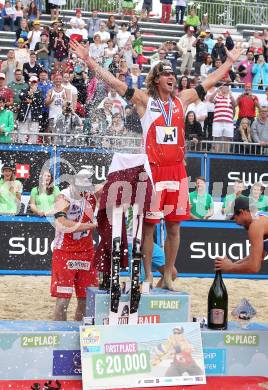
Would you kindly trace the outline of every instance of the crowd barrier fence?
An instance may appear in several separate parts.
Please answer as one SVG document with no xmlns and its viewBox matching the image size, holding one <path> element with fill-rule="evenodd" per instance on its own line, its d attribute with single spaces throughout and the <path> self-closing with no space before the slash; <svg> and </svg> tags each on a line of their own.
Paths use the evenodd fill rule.
<svg viewBox="0 0 268 390">
<path fill-rule="evenodd" d="M 268 9 L 267 2 L 257 0 L 253 2 L 242 0 L 242 8 L 241 5 L 241 1 L 233 1 L 229 0 L 212 2 L 208 0 L 206 1 L 199 1 L 189 2 L 188 7 L 188 14 L 191 7 L 196 8 L 198 16 L 208 12 L 210 24 L 226 25 L 247 24 L 253 25 L 256 24 L 266 24 L 268 19 Z M 77 2 L 73 0 L 68 0 L 64 8 L 68 10 L 72 10 L 79 6 L 85 11 L 91 11 L 96 9 L 100 12 L 118 14 L 122 14 L 122 4 L 123 0 L 97 0 L 85 1 L 81 0 Z M 161 16 L 161 8 L 153 5 L 153 14 L 157 16 Z M 139 14 L 143 2 L 141 1 L 136 1 L 136 10 Z"/>
</svg>

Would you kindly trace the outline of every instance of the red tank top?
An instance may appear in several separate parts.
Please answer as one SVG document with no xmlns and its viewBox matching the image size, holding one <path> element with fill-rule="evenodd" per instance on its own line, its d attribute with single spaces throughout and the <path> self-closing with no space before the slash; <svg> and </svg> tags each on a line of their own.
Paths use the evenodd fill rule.
<svg viewBox="0 0 268 390">
<path fill-rule="evenodd" d="M 92 230 L 88 230 L 83 232 L 65 233 L 56 230 L 55 238 L 54 243 L 54 249 L 59 249 L 68 252 L 86 252 L 93 251 L 93 245 Z M 67 213 L 67 218 L 70 220 L 85 223 L 93 221 L 94 212 L 96 205 L 96 200 L 94 195 L 87 194 L 85 197 L 77 200 L 72 198 L 72 192 L 70 187 L 60 192 L 67 199 L 70 204 Z"/>
<path fill-rule="evenodd" d="M 151 164 L 153 164 L 161 166 L 174 165 L 184 159 L 185 149 L 184 117 L 184 113 L 181 101 L 176 97 L 172 99 L 172 114 L 170 126 L 166 125 L 165 119 L 157 100 L 156 100 L 149 96 L 148 104 L 145 113 L 141 119 L 141 125 L 142 123 L 145 151 Z M 168 103 L 163 106 L 168 116 L 169 104 Z"/>
</svg>

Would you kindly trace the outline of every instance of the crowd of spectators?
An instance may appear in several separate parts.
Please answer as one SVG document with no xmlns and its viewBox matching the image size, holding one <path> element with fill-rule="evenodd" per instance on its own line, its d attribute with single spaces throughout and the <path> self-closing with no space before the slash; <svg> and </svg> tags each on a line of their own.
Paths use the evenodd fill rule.
<svg viewBox="0 0 268 390">
<path fill-rule="evenodd" d="M 220 215 L 217 215 L 217 211 L 214 210 L 214 206 L 215 202 L 211 194 L 210 195 L 207 191 L 206 179 L 200 176 L 196 178 L 195 185 L 195 189 L 189 194 L 190 210 L 190 218 L 194 220 L 199 219 L 208 219 L 212 218 L 217 219 L 229 219 L 233 214 L 233 210 L 235 199 L 241 196 L 245 197 L 249 196 L 249 202 L 252 212 L 268 212 L 268 197 L 265 193 L 265 186 L 259 182 L 255 182 L 248 190 L 245 186 L 242 180 L 238 179 L 233 183 L 232 191 L 225 196 L 220 204 Z"/>
</svg>

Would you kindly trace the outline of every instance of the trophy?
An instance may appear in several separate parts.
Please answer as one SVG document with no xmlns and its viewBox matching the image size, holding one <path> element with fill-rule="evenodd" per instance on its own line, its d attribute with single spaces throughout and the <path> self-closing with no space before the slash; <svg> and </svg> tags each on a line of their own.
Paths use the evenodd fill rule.
<svg viewBox="0 0 268 390">
<path fill-rule="evenodd" d="M 232 316 L 238 321 L 240 328 L 245 329 L 247 328 L 249 324 L 251 319 L 256 315 L 256 311 L 247 299 L 243 298 L 237 306 L 232 312 Z"/>
</svg>

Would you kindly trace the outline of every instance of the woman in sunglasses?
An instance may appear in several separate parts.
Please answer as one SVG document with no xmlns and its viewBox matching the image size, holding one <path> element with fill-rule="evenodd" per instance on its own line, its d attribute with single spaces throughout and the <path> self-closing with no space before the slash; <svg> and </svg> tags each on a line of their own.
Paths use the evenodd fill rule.
<svg viewBox="0 0 268 390">
<path fill-rule="evenodd" d="M 180 222 L 189 218 L 188 189 L 188 180 L 184 162 L 185 154 L 184 119 L 184 112 L 189 104 L 194 102 L 198 99 L 204 100 L 207 91 L 214 85 L 223 78 L 242 53 L 241 49 L 234 49 L 227 53 L 228 57 L 224 64 L 198 86 L 181 92 L 177 98 L 175 94 L 176 80 L 170 62 L 162 61 L 155 65 L 150 71 L 146 79 L 147 91 L 141 90 L 129 87 L 102 68 L 92 59 L 88 55 L 88 50 L 76 42 L 71 42 L 71 47 L 86 63 L 90 69 L 95 71 L 98 77 L 103 79 L 109 85 L 116 90 L 119 95 L 136 105 L 137 111 L 140 117 L 143 130 L 144 146 L 150 165 L 156 190 L 158 206 L 152 201 L 152 208 L 146 215 L 144 226 L 144 240 L 143 249 L 146 280 L 152 284 L 151 262 L 153 246 L 154 225 L 159 222 L 163 211 L 166 223 L 167 235 L 165 246 L 166 263 L 163 280 L 163 286 L 171 290 L 177 290 L 172 280 L 172 273 L 179 246 Z"/>
</svg>

